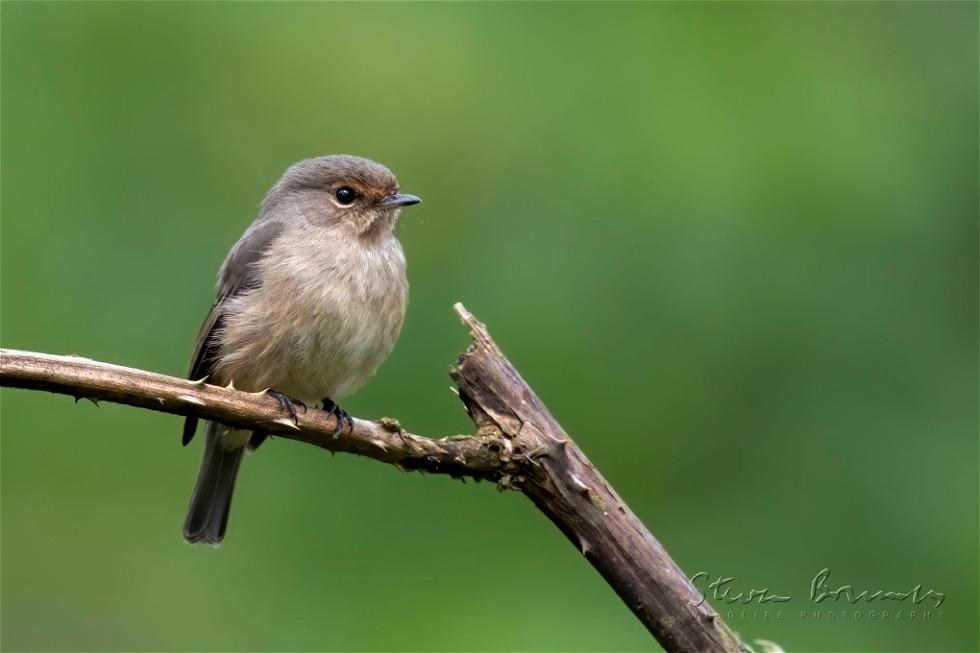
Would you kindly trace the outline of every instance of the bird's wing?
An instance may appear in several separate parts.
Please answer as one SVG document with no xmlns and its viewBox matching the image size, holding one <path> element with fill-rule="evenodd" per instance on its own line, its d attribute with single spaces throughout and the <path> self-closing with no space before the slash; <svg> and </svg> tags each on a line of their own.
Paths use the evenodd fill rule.
<svg viewBox="0 0 980 653">
<path fill-rule="evenodd" d="M 261 281 L 258 275 L 257 264 L 272 243 L 282 231 L 283 223 L 275 221 L 257 221 L 246 232 L 231 250 L 221 269 L 217 297 L 198 335 L 188 376 L 192 380 L 199 380 L 212 374 L 214 363 L 218 355 L 220 344 L 217 337 L 222 327 L 226 304 L 228 300 L 248 290 L 258 287 Z M 184 445 L 188 444 L 194 436 L 198 421 L 197 417 L 186 417 L 182 439 Z"/>
</svg>

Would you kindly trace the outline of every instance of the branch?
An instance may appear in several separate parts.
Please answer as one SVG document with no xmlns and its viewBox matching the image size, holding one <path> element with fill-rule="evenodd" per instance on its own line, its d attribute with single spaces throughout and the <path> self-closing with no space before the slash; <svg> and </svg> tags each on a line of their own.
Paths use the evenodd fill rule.
<svg viewBox="0 0 980 653">
<path fill-rule="evenodd" d="M 264 393 L 250 393 L 177 378 L 71 356 L 60 356 L 3 349 L 0 353 L 0 386 L 49 391 L 97 401 L 103 400 L 180 415 L 191 415 L 312 444 L 332 451 L 358 454 L 407 469 L 496 481 L 499 488 L 521 490 L 578 548 L 668 652 L 747 651 L 723 620 L 691 585 L 685 575 L 579 449 L 494 343 L 485 327 L 458 303 L 455 307 L 474 341 L 449 372 L 477 429 L 476 435 L 429 438 L 405 432 L 396 420 L 386 418 L 377 422 L 355 419 L 352 432 L 333 437 L 336 420 L 329 412 L 311 409 L 298 415 L 298 425 L 283 415 L 278 401 Z"/>
</svg>

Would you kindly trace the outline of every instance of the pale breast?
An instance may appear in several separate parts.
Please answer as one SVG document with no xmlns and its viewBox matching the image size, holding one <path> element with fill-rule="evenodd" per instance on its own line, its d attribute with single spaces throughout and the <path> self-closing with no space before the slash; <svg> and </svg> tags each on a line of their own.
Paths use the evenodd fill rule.
<svg viewBox="0 0 980 653">
<path fill-rule="evenodd" d="M 404 253 L 395 237 L 367 246 L 360 243 L 282 239 L 262 262 L 260 287 L 231 301 L 221 339 L 220 375 L 234 381 L 236 387 L 254 391 L 269 387 L 312 403 L 326 397 L 337 400 L 362 386 L 392 351 L 404 319 L 408 294 Z"/>
</svg>

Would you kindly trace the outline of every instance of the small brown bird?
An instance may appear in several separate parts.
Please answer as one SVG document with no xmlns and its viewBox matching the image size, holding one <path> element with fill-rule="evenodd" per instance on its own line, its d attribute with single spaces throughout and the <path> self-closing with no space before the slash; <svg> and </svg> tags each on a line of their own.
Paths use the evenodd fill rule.
<svg viewBox="0 0 980 653">
<path fill-rule="evenodd" d="M 302 161 L 289 168 L 262 201 L 259 215 L 231 250 L 219 271 L 218 295 L 198 336 L 189 377 L 252 392 L 268 389 L 295 420 L 297 407 L 318 402 L 337 416 L 337 436 L 344 425 L 352 425 L 350 416 L 335 403 L 364 384 L 391 352 L 400 332 L 408 299 L 405 257 L 396 233 L 401 207 L 421 202 L 417 196 L 400 193 L 396 177 L 384 166 L 363 158 L 336 154 Z M 253 450 L 266 438 L 265 434 L 238 430 L 207 421 L 204 455 L 182 532 L 188 542 L 218 545 L 225 535 L 235 481 L 246 449 Z M 185 446 L 194 437 L 198 419 L 188 417 L 182 434 Z"/>
</svg>

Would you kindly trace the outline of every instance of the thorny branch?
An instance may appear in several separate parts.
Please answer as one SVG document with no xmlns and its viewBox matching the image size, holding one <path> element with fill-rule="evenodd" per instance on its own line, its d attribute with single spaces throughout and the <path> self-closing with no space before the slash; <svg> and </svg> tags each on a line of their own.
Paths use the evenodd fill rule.
<svg viewBox="0 0 980 653">
<path fill-rule="evenodd" d="M 578 448 L 498 348 L 483 325 L 459 303 L 454 308 L 470 330 L 473 342 L 450 372 L 462 400 L 477 427 L 476 435 L 429 438 L 405 432 L 396 420 L 385 418 L 377 422 L 355 419 L 353 429 L 334 438 L 335 416 L 313 408 L 299 414 L 296 423 L 283 415 L 278 401 L 265 393 L 248 393 L 207 384 L 205 379 L 190 381 L 77 357 L 0 349 L 0 385 L 59 393 L 97 401 L 109 401 L 180 415 L 191 415 L 312 444 L 331 451 L 354 453 L 411 470 L 488 480 L 523 492 L 578 548 L 668 652 L 727 652 L 748 650 L 691 584 L 676 564 Z"/>
</svg>

